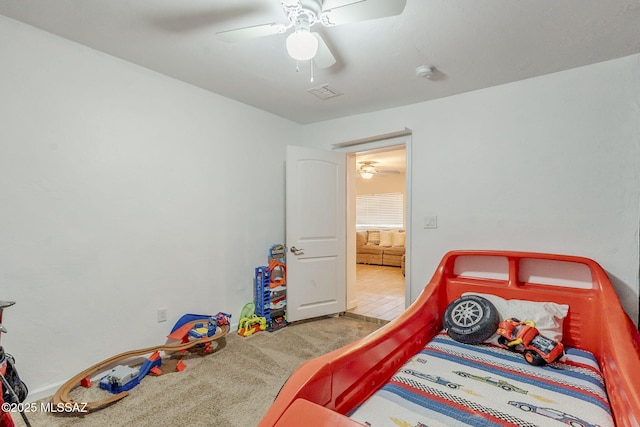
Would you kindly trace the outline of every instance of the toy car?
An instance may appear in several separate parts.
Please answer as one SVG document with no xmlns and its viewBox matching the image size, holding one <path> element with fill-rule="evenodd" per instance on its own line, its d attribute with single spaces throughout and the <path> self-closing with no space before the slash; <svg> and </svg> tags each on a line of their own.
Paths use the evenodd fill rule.
<svg viewBox="0 0 640 427">
<path fill-rule="evenodd" d="M 281 309 L 285 307 L 287 303 L 287 300 L 284 298 L 279 299 L 279 300 L 271 302 L 269 306 L 271 310 L 276 310 Z"/>
<path fill-rule="evenodd" d="M 232 315 L 227 313 L 221 312 L 220 312 L 215 315 L 215 319 L 217 322 L 217 326 L 224 325 L 229 325 L 229 319 L 230 319 Z"/>
<path fill-rule="evenodd" d="M 510 318 L 499 323 L 496 333 L 499 335 L 498 342 L 506 348 L 514 350 L 518 350 L 521 344 L 525 360 L 532 365 L 540 366 L 557 361 L 564 355 L 564 346 L 560 342 L 552 340 L 540 334 L 533 321 L 520 321 L 514 318 Z"/>
<path fill-rule="evenodd" d="M 114 394 L 117 394 L 131 389 L 139 384 L 139 369 L 123 365 L 118 365 L 110 370 L 110 372 L 101 378 L 99 385 L 100 388 L 108 391 Z"/>
</svg>

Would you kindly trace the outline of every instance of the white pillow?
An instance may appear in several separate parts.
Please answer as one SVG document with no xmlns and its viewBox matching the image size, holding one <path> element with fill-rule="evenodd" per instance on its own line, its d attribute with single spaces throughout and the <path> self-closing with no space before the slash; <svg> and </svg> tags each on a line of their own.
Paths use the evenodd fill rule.
<svg viewBox="0 0 640 427">
<path fill-rule="evenodd" d="M 380 242 L 380 231 L 368 231 L 368 238 L 367 245 L 378 245 Z"/>
<path fill-rule="evenodd" d="M 380 240 L 379 245 L 382 246 L 391 247 L 392 245 L 392 234 L 394 234 L 390 231 L 380 231 Z"/>
<path fill-rule="evenodd" d="M 401 247 L 405 246 L 406 239 L 406 235 L 405 233 L 396 231 L 392 233 L 391 242 L 391 246 L 396 247 Z"/>
<path fill-rule="evenodd" d="M 483 297 L 491 302 L 499 313 L 500 321 L 510 318 L 516 318 L 521 321 L 530 320 L 535 321 L 535 326 L 543 336 L 561 342 L 563 337 L 563 321 L 567 314 L 569 309 L 568 305 L 554 303 L 552 302 L 538 302 L 523 300 L 508 300 L 492 294 L 487 294 L 468 292 L 462 295 L 477 295 Z M 495 334 L 485 342 L 498 344 L 498 335 Z"/>
<path fill-rule="evenodd" d="M 366 244 L 367 243 L 368 235 L 367 231 L 360 231 L 356 232 L 356 246 L 362 246 Z"/>
</svg>

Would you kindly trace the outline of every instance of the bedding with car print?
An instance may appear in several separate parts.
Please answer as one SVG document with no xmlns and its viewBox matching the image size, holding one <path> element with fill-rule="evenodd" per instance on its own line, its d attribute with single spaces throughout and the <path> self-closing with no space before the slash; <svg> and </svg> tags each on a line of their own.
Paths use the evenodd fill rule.
<svg viewBox="0 0 640 427">
<path fill-rule="evenodd" d="M 492 344 L 470 345 L 455 341 L 442 331 L 402 366 L 388 382 L 350 414 L 351 418 L 371 427 L 506 426 L 558 426 L 562 423 L 573 427 L 614 426 L 601 372 L 594 356 L 588 352 L 571 348 L 566 348 L 566 357 L 561 361 L 544 366 L 534 366 L 526 362 L 522 354 Z"/>
</svg>

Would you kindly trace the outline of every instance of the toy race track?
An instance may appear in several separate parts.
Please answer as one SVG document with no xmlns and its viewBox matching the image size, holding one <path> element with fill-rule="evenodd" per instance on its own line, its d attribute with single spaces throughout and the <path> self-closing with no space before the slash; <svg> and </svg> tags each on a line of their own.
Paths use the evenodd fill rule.
<svg viewBox="0 0 640 427">
<path fill-rule="evenodd" d="M 119 361 L 152 353 L 157 351 L 172 352 L 184 351 L 200 345 L 208 344 L 225 336 L 229 330 L 229 324 L 224 325 L 220 325 L 220 330 L 212 336 L 207 336 L 184 343 L 170 345 L 166 344 L 125 352 L 111 357 L 88 368 L 71 378 L 58 389 L 52 398 L 52 404 L 57 407 L 61 405 L 66 408 L 78 408 L 77 414 L 94 411 L 116 402 L 130 394 L 126 391 L 121 392 L 103 400 L 88 402 L 83 402 L 82 405 L 76 405 L 77 402 L 72 399 L 69 395 L 72 390 L 79 386 L 82 380 L 95 374 Z M 202 320 L 206 322 L 207 318 Z"/>
</svg>

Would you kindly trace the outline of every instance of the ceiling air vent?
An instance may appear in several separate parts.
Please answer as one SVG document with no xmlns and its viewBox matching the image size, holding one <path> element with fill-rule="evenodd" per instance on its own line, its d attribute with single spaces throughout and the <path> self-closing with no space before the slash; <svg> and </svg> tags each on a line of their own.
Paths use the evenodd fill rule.
<svg viewBox="0 0 640 427">
<path fill-rule="evenodd" d="M 306 90 L 311 94 L 315 96 L 320 99 L 324 100 L 338 96 L 342 95 L 342 94 L 333 89 L 329 88 L 328 83 L 323 85 L 319 86 Z"/>
</svg>

